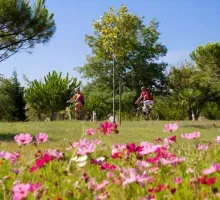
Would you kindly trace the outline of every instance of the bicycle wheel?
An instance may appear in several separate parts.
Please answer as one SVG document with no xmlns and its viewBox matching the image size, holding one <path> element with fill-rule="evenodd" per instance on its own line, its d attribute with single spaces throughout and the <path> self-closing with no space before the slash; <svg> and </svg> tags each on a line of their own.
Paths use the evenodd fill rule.
<svg viewBox="0 0 220 200">
<path fill-rule="evenodd" d="M 130 116 L 130 120 L 133 121 L 139 121 L 143 119 L 142 108 L 143 107 L 139 106 L 138 107 L 131 110 Z"/>
<path fill-rule="evenodd" d="M 147 114 L 146 117 L 147 115 L 146 120 L 155 120 L 159 121 L 159 116 L 158 112 L 154 109 L 150 109 Z"/>
<path fill-rule="evenodd" d="M 91 120 L 92 115 L 91 114 L 91 113 L 86 110 L 81 110 L 79 113 L 79 120 L 83 120 L 87 121 Z"/>
</svg>

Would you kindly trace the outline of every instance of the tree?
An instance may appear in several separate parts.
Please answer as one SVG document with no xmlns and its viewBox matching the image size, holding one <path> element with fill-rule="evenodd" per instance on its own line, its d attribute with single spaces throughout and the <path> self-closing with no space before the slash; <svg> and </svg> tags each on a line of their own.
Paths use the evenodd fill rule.
<svg viewBox="0 0 220 200">
<path fill-rule="evenodd" d="M 197 69 L 200 73 L 201 74 L 200 78 L 200 84 L 204 87 L 208 88 L 209 93 L 207 94 L 212 101 L 215 101 L 220 99 L 220 42 L 216 42 L 218 43 L 209 43 L 205 45 L 197 47 L 197 49 L 192 52 L 190 56 L 195 63 L 197 67 Z"/>
<path fill-rule="evenodd" d="M 0 3 L 0 62 L 19 52 L 33 48 L 35 44 L 44 43 L 48 42 L 53 35 L 55 31 L 55 23 L 53 19 L 54 14 L 49 14 L 47 9 L 45 6 L 45 0 L 37 0 L 36 5 L 32 8 L 28 1 L 24 0 L 1 0 Z"/>
<path fill-rule="evenodd" d="M 80 85 L 81 84 L 80 80 L 78 83 L 76 78 L 69 78 L 68 73 L 63 79 L 62 74 L 63 73 L 58 73 L 54 70 L 53 72 L 44 77 L 44 81 L 39 81 L 35 80 L 31 82 L 28 83 L 28 88 L 26 88 L 25 93 L 25 97 L 28 104 L 32 109 L 36 110 L 38 117 L 39 121 L 41 118 L 42 114 L 44 114 L 48 112 L 50 113 L 50 119 L 55 121 L 56 117 L 55 113 L 66 108 L 66 102 L 74 93 L 74 89 Z"/>
<path fill-rule="evenodd" d="M 187 111 L 189 120 L 196 119 L 197 121 L 201 111 L 201 110 L 205 104 L 206 101 L 208 101 L 208 97 L 206 94 L 206 88 L 202 87 L 201 86 L 200 81 L 201 75 L 200 73 L 192 63 L 183 63 L 181 67 L 177 68 L 178 67 L 172 67 L 170 72 L 168 76 L 168 86 L 171 90 L 172 88 L 172 93 L 175 97 L 186 110 Z"/>
<path fill-rule="evenodd" d="M 92 55 L 87 58 L 87 64 L 77 70 L 85 77 L 100 81 L 112 87 L 113 91 L 113 116 L 115 112 L 114 98 L 118 87 L 114 84 L 117 82 L 120 83 L 122 78 L 128 88 L 139 92 L 140 88 L 140 84 L 150 86 L 160 87 L 162 84 L 160 83 L 164 77 L 164 71 L 167 64 L 154 62 L 161 56 L 166 55 L 167 50 L 165 46 L 161 45 L 158 41 L 160 33 L 157 31 L 158 25 L 157 21 L 152 20 L 147 28 L 143 23 L 143 18 L 140 18 L 133 14 L 129 13 L 126 6 L 122 5 L 116 14 L 112 7 L 109 12 L 104 13 L 100 20 L 93 22 L 94 36 L 86 36 L 86 42 L 92 49 Z"/>
<path fill-rule="evenodd" d="M 3 105 L 2 109 L 0 109 L 2 114 L 3 113 L 5 114 L 3 115 L 2 115 L 2 119 L 9 121 L 24 121 L 26 120 L 25 109 L 26 103 L 24 99 L 24 88 L 22 87 L 21 86 L 19 81 L 18 80 L 16 71 L 14 71 L 13 74 L 12 78 L 8 79 L 2 79 L 0 87 L 0 104 Z"/>
</svg>

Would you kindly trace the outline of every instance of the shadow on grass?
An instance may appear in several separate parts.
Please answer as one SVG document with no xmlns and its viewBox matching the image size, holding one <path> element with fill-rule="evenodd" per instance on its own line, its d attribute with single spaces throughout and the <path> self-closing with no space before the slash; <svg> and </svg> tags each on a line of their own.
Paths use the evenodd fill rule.
<svg viewBox="0 0 220 200">
<path fill-rule="evenodd" d="M 208 129 L 213 128 L 213 126 L 207 125 L 182 125 L 183 128 L 193 128 L 204 129 Z"/>
<path fill-rule="evenodd" d="M 14 136 L 18 134 L 19 133 L 0 133 L 0 141 L 14 141 Z"/>
</svg>

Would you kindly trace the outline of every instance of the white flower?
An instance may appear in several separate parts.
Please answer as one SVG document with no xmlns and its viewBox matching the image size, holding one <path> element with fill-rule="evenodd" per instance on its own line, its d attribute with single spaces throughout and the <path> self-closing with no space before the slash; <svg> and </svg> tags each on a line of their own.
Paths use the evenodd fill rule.
<svg viewBox="0 0 220 200">
<path fill-rule="evenodd" d="M 73 161 L 77 163 L 77 166 L 82 167 L 86 165 L 87 161 L 86 161 L 88 157 L 87 155 L 82 155 L 84 156 L 76 157 L 71 158 L 71 161 Z"/>
<path fill-rule="evenodd" d="M 105 157 L 100 157 L 95 160 L 99 161 L 102 161 L 102 163 L 105 159 Z"/>
<path fill-rule="evenodd" d="M 75 161 L 76 162 L 78 158 L 79 157 L 74 156 L 76 157 L 71 158 L 71 161 Z"/>
<path fill-rule="evenodd" d="M 81 167 L 85 166 L 87 162 L 85 161 L 83 162 L 77 163 L 78 166 Z"/>
<path fill-rule="evenodd" d="M 81 156 L 78 158 L 76 162 L 82 162 L 87 160 L 88 156 L 86 155 L 82 155 L 84 156 Z"/>
</svg>

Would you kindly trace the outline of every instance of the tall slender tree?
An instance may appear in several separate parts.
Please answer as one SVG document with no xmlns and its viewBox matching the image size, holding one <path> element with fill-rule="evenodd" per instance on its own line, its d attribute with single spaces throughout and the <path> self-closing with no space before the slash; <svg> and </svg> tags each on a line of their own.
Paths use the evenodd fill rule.
<svg viewBox="0 0 220 200">
<path fill-rule="evenodd" d="M 115 120 L 115 95 L 118 83 L 123 79 L 127 84 L 126 86 L 139 92 L 140 84 L 151 86 L 153 85 L 158 86 L 164 76 L 164 72 L 166 65 L 163 63 L 154 62 L 161 56 L 165 56 L 167 51 L 166 47 L 159 43 L 158 41 L 160 33 L 157 30 L 159 24 L 155 21 L 153 19 L 148 27 L 143 23 L 143 19 L 129 12 L 126 6 L 122 5 L 120 9 L 116 12 L 112 7 L 109 12 L 105 12 L 101 19 L 93 22 L 94 35 L 90 36 L 86 35 L 86 42 L 92 49 L 92 55 L 88 57 L 87 64 L 78 70 L 86 77 L 97 81 L 98 80 L 102 81 L 112 87 L 113 91 L 113 117 Z"/>
</svg>

